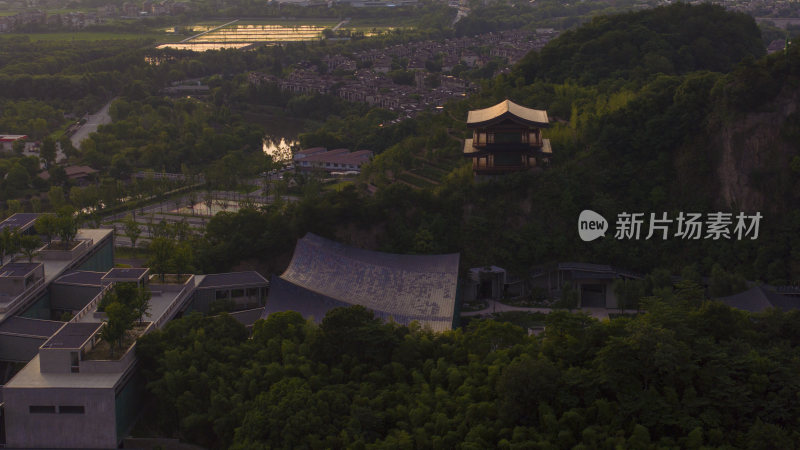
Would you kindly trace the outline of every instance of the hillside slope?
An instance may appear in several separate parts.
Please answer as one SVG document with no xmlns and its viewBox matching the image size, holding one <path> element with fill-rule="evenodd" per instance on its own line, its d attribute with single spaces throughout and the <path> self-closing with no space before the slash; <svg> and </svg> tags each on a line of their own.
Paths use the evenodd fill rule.
<svg viewBox="0 0 800 450">
<path fill-rule="evenodd" d="M 682 74 L 698 70 L 726 72 L 746 56 L 762 57 L 765 51 L 760 32 L 753 19 L 745 14 L 730 12 L 721 7 L 708 4 L 694 6 L 684 3 L 635 12 L 595 18 L 590 23 L 562 34 L 539 52 L 532 52 L 519 63 L 517 73 L 530 82 L 537 80 L 560 82 L 571 79 L 583 84 L 594 84 L 605 79 L 625 79 L 642 78 L 655 73 Z"/>
</svg>

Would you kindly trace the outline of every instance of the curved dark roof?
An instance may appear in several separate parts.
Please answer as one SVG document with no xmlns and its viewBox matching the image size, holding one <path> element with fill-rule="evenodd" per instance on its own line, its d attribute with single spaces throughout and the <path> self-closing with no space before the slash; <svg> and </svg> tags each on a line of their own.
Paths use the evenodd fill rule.
<svg viewBox="0 0 800 450">
<path fill-rule="evenodd" d="M 314 316 L 316 320 L 321 320 L 329 309 L 338 306 L 361 305 L 370 309 L 379 317 L 405 324 L 415 320 L 435 331 L 444 331 L 452 328 L 456 297 L 459 258 L 459 254 L 433 255 L 399 255 L 359 249 L 341 244 L 309 233 L 298 241 L 291 264 L 280 278 L 288 283 L 271 283 L 271 288 L 264 316 L 272 312 L 287 310 L 296 310 L 307 316 Z"/>
<path fill-rule="evenodd" d="M 313 318 L 318 324 L 323 319 L 328 310 L 338 307 L 344 307 L 351 306 L 350 303 L 338 301 L 325 295 L 319 294 L 287 281 L 277 276 L 273 276 L 270 282 L 270 290 L 265 309 L 261 318 L 266 318 L 272 313 L 284 311 L 297 311 L 307 318 Z"/>
<path fill-rule="evenodd" d="M 486 108 L 477 110 L 472 110 L 468 112 L 467 125 L 473 127 L 486 125 L 500 121 L 508 118 L 513 120 L 515 119 L 531 125 L 535 125 L 541 127 L 547 127 L 549 124 L 549 119 L 546 111 L 529 108 L 519 105 L 509 100 L 506 100 L 496 105 Z"/>
<path fill-rule="evenodd" d="M 719 298 L 719 300 L 731 307 L 752 312 L 760 312 L 772 307 L 785 311 L 796 309 L 800 309 L 800 298 L 793 298 L 789 296 L 776 293 L 759 286 L 755 286 L 749 290 L 729 296 Z"/>
<path fill-rule="evenodd" d="M 247 310 L 232 312 L 228 314 L 232 317 L 247 327 L 252 327 L 257 320 L 263 317 L 264 307 L 259 307 L 261 308 L 256 308 Z"/>
</svg>

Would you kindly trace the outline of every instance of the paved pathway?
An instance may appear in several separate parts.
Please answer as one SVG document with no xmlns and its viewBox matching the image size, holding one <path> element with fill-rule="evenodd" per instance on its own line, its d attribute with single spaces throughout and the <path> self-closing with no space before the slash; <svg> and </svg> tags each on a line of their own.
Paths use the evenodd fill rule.
<svg viewBox="0 0 800 450">
<path fill-rule="evenodd" d="M 77 129 L 70 139 L 74 147 L 80 149 L 80 143 L 88 137 L 90 133 L 97 131 L 99 125 L 106 124 L 111 122 L 111 118 L 108 112 L 110 105 L 115 99 L 112 99 L 99 111 L 96 114 L 87 116 L 87 122 Z"/>
<path fill-rule="evenodd" d="M 338 30 L 341 26 L 350 22 L 350 18 L 346 18 L 336 25 L 332 30 L 334 32 Z"/>
<path fill-rule="evenodd" d="M 497 312 L 521 311 L 530 312 L 538 312 L 547 314 L 554 310 L 554 308 L 532 307 L 521 307 L 504 304 L 493 300 L 489 300 L 489 306 L 483 310 L 471 312 L 464 312 L 460 315 L 467 316 L 488 315 Z M 573 310 L 579 312 L 586 312 L 598 319 L 607 319 L 610 313 L 619 313 L 619 309 L 593 308 L 582 308 Z M 633 314 L 637 312 L 636 310 L 624 310 L 628 314 Z"/>
</svg>

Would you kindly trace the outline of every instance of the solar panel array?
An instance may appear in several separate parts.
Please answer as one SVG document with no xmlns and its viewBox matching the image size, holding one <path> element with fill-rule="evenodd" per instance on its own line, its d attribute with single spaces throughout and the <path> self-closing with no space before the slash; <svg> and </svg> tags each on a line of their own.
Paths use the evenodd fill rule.
<svg viewBox="0 0 800 450">
<path fill-rule="evenodd" d="M 403 324 L 407 324 L 414 320 L 436 331 L 451 330 L 455 308 L 459 254 L 437 255 L 398 255 L 364 250 L 346 246 L 309 233 L 298 241 L 291 264 L 281 278 L 295 285 L 326 297 L 337 303 L 364 306 L 372 310 L 376 316 Z M 309 304 L 309 299 L 296 293 L 294 298 L 303 297 L 304 308 L 313 309 L 318 316 L 321 310 Z M 270 303 L 279 299 L 271 292 L 267 304 L 267 311 L 272 309 Z"/>
</svg>

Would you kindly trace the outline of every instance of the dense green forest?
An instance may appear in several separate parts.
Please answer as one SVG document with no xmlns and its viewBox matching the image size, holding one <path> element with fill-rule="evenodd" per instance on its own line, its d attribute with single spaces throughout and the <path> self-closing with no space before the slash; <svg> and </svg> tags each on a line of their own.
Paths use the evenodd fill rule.
<svg viewBox="0 0 800 450">
<path fill-rule="evenodd" d="M 172 322 L 165 329 L 142 337 L 137 346 L 154 404 L 146 423 L 160 431 L 211 448 L 432 448 L 436 449 L 537 448 L 792 448 L 800 445 L 796 348 L 800 341 L 795 325 L 799 314 L 771 311 L 756 316 L 713 302 L 692 306 L 694 287 L 676 290 L 669 301 L 651 300 L 646 315 L 600 322 L 585 315 L 557 312 L 547 315 L 545 333 L 534 337 L 518 326 L 492 321 L 474 322 L 468 329 L 436 334 L 414 327 L 383 323 L 362 307 L 332 309 L 319 326 L 305 321 L 297 312 L 277 313 L 257 323 L 251 340 L 243 326 L 228 316 L 205 318 L 194 315 Z"/>
<path fill-rule="evenodd" d="M 109 41 L 69 42 L 33 41 L 26 37 L 1 37 L 2 51 L 0 55 L 0 101 L 9 102 L 23 100 L 45 102 L 49 106 L 59 108 L 65 112 L 78 114 L 93 111 L 134 80 L 145 78 L 144 47 L 150 42 Z M 14 111 L 8 111 L 6 105 L 3 109 L 4 118 Z"/>
<path fill-rule="evenodd" d="M 645 77 L 656 73 L 680 74 L 701 70 L 726 72 L 747 56 L 757 58 L 765 54 L 760 32 L 752 18 L 746 14 L 729 12 L 720 7 L 707 4 L 696 6 L 680 3 L 668 7 L 662 7 L 644 11 L 596 18 L 591 22 L 574 30 L 567 31 L 539 52 L 531 52 L 516 68 L 528 83 L 538 80 L 557 82 L 573 80 L 583 84 L 595 84 L 605 79 L 620 80 Z"/>
</svg>

